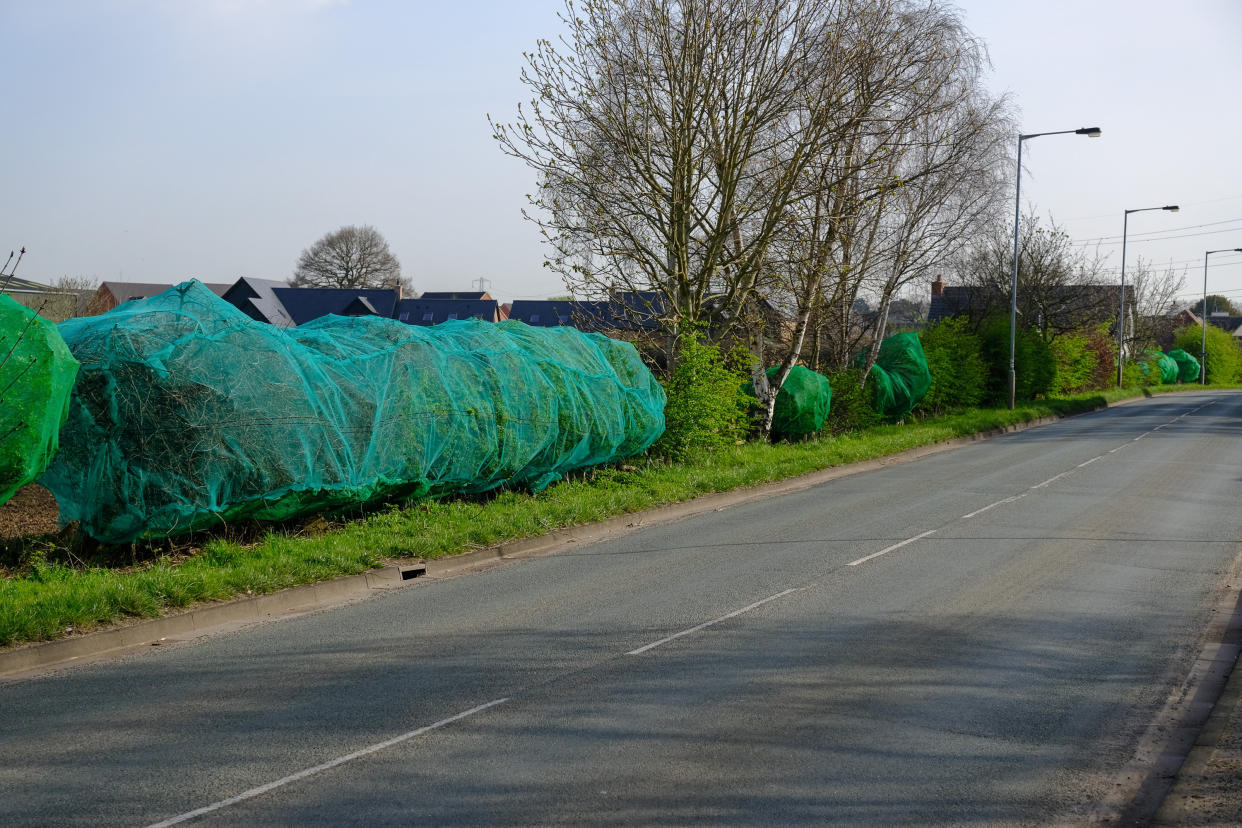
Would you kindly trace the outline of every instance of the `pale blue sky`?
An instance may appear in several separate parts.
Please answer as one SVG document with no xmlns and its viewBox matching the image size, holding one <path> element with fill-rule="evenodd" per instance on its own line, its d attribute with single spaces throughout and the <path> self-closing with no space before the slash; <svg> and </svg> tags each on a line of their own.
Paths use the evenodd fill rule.
<svg viewBox="0 0 1242 828">
<path fill-rule="evenodd" d="M 47 282 L 64 275 L 135 281 L 232 281 L 241 276 L 287 278 L 302 248 L 343 224 L 372 224 L 384 234 L 419 290 L 467 289 L 482 276 L 498 299 L 537 298 L 564 292 L 556 276 L 543 269 L 537 229 L 519 217 L 534 176 L 522 163 L 501 154 L 490 137 L 486 114 L 508 121 L 526 93 L 518 81 L 523 51 L 558 32 L 559 0 L 449 2 L 367 0 L 0 0 L 3 153 L 0 247 L 29 247 L 20 275 Z M 1120 236 L 1123 209 L 1180 202 L 1182 212 L 1131 215 L 1130 254 L 1189 266 L 1190 294 L 1201 290 L 1204 250 L 1242 246 L 1242 113 L 1236 91 L 1242 78 L 1242 1 L 1046 0 L 1022 5 L 994 0 L 959 2 L 970 28 L 987 41 L 994 64 L 993 87 L 1013 94 L 1025 133 L 1100 125 L 1105 137 L 1050 136 L 1026 142 L 1023 194 L 1079 239 Z M 1209 289 L 1242 298 L 1242 256 L 1213 255 Z M 1154 232 L 1183 238 L 1142 241 Z"/>
</svg>

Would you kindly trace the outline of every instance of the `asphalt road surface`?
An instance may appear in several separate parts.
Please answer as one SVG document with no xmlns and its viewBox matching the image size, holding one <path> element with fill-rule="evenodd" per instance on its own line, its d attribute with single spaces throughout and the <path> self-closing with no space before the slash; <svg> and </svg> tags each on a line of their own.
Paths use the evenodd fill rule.
<svg viewBox="0 0 1242 828">
<path fill-rule="evenodd" d="M 1081 819 L 1106 793 L 1156 713 L 1187 674 L 1242 536 L 1242 393 L 1171 394 L 835 480 L 824 485 L 461 577 L 427 581 L 362 603 L 0 687 L 0 824 L 433 824 L 1049 824 Z"/>
</svg>

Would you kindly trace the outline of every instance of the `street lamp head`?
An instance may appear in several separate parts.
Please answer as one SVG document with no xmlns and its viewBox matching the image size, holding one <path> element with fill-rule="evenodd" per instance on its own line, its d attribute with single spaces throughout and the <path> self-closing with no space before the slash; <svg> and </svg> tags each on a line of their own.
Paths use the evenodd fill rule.
<svg viewBox="0 0 1242 828">
<path fill-rule="evenodd" d="M 1089 128 L 1080 128 L 1074 131 L 1076 135 L 1085 135 L 1089 137 L 1096 138 L 1100 137 L 1102 133 L 1101 129 L 1098 127 L 1091 127 Z"/>
<path fill-rule="evenodd" d="M 1170 206 L 1165 206 L 1160 209 L 1171 212 L 1179 212 L 1179 205 L 1168 205 Z"/>
</svg>

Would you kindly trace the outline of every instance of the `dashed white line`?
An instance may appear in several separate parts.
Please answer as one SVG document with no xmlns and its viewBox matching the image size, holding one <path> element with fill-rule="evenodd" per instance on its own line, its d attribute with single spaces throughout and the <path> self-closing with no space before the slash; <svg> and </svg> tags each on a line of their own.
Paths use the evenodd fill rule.
<svg viewBox="0 0 1242 828">
<path fill-rule="evenodd" d="M 885 554 L 933 534 L 938 530 L 930 530 L 892 545 L 884 549 L 856 560 L 849 563 L 848 566 L 856 566 Z"/>
<path fill-rule="evenodd" d="M 758 607 L 795 592 L 801 591 L 805 587 L 798 587 L 785 590 L 714 619 L 676 633 L 626 653 L 626 655 L 638 655 L 680 638 L 750 611 Z"/>
<path fill-rule="evenodd" d="M 283 786 L 375 753 L 501 704 L 507 702 L 509 698 L 501 698 L 475 707 L 434 723 L 304 770 L 249 790 L 230 798 L 181 814 L 151 825 L 147 828 L 165 828 L 261 795 Z"/>
<path fill-rule="evenodd" d="M 1033 491 L 1047 486 L 1056 481 L 1074 473 L 1073 469 L 1059 474 L 1039 484 L 1030 487 Z"/>
<path fill-rule="evenodd" d="M 973 512 L 962 516 L 962 519 L 969 519 L 998 506 L 1013 502 L 1026 497 L 1027 493 L 1024 492 L 1018 495 L 1012 496 L 995 502 Z"/>
<path fill-rule="evenodd" d="M 1100 455 L 1082 463 L 1078 464 L 1077 468 L 1083 468 L 1099 460 L 1103 459 L 1103 455 Z"/>
</svg>

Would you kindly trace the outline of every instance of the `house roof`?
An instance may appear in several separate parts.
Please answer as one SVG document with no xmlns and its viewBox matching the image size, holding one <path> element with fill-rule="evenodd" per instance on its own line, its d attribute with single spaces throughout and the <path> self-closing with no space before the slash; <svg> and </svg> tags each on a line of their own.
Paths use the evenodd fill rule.
<svg viewBox="0 0 1242 828">
<path fill-rule="evenodd" d="M 106 289 L 114 297 L 118 304 L 132 300 L 152 297 L 171 289 L 175 283 L 147 283 L 112 281 L 103 281 L 100 286 L 100 290 Z M 217 283 L 202 283 L 206 287 L 218 296 L 223 296 L 233 285 Z"/>
<path fill-rule="evenodd" d="M 425 293 L 421 298 L 400 300 L 391 315 L 398 320 L 413 325 L 428 326 L 437 324 L 453 319 L 467 319 L 474 318 L 494 322 L 499 320 L 499 306 L 496 300 L 467 300 L 427 298 Z"/>
<path fill-rule="evenodd" d="M 961 286 L 944 286 L 942 292 L 931 296 L 928 317 L 929 323 L 956 316 L 982 310 L 984 306 L 982 290 L 973 287 Z"/>
<path fill-rule="evenodd" d="M 263 321 L 281 327 L 289 327 L 295 323 L 275 294 L 275 288 L 288 288 L 288 282 L 244 277 L 235 282 L 221 297 L 241 310 L 256 321 Z"/>
<path fill-rule="evenodd" d="M 449 300 L 488 301 L 494 299 L 486 292 L 433 292 L 429 291 L 421 294 L 418 298 L 426 299 Z"/>
<path fill-rule="evenodd" d="M 357 296 L 339 312 L 339 315 L 356 317 L 361 316 L 374 315 L 378 315 L 378 311 L 366 296 Z"/>
<path fill-rule="evenodd" d="M 1242 332 L 1242 316 L 1224 316 L 1212 314 L 1208 318 L 1209 323 L 1228 332 L 1237 338 Z"/>
<path fill-rule="evenodd" d="M 7 292 L 11 291 L 22 292 L 61 292 L 58 288 L 19 277 L 7 275 L 0 276 L 0 290 Z"/>
<path fill-rule="evenodd" d="M 961 286 L 944 285 L 941 293 L 932 295 L 928 315 L 928 323 L 959 315 L 979 315 L 991 309 L 1009 308 L 1008 296 L 991 287 Z M 1061 316 L 1104 320 L 1116 318 L 1121 285 L 1063 285 L 1057 293 L 1055 313 Z M 1126 285 L 1127 303 L 1132 303 L 1134 298 L 1132 286 Z"/>
<path fill-rule="evenodd" d="M 354 315 L 358 315 L 358 306 L 353 303 L 360 298 L 364 298 L 374 314 L 385 317 L 391 317 L 397 302 L 398 289 L 379 288 L 373 289 L 275 287 L 272 291 L 296 326 L 330 314 L 345 315 L 347 310 L 354 304 Z"/>
<path fill-rule="evenodd" d="M 547 327 L 574 324 L 572 316 L 580 303 L 570 300 L 514 300 L 509 312 L 509 319 L 521 321 L 529 325 Z"/>
</svg>

